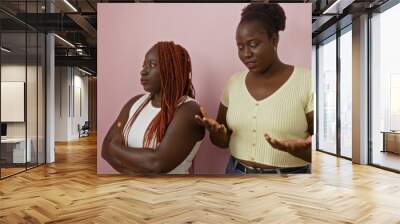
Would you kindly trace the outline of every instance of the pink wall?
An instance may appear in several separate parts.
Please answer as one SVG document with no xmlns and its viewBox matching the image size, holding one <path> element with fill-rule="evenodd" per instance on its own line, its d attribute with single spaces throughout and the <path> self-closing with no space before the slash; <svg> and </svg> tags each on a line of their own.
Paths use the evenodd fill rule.
<svg viewBox="0 0 400 224">
<path fill-rule="evenodd" d="M 117 116 L 121 108 L 132 96 L 143 93 L 139 80 L 139 72 L 146 52 L 156 42 L 162 40 L 171 40 L 184 46 L 191 56 L 193 67 L 193 81 L 198 102 L 206 108 L 211 116 L 216 116 L 220 98 L 225 82 L 234 73 L 245 69 L 238 58 L 235 40 L 236 27 L 240 19 L 241 10 L 246 4 L 192 4 L 114 4 L 104 3 L 98 5 L 98 115 L 97 170 L 99 174 L 117 173 L 101 157 L 101 144 L 108 129 Z M 287 28 L 280 36 L 280 42 L 278 47 L 279 55 L 285 63 L 311 68 L 311 4 L 281 4 L 287 15 Z M 214 146 L 209 142 L 208 133 L 195 160 L 194 167 L 196 173 L 209 174 L 223 174 L 229 152 Z"/>
</svg>

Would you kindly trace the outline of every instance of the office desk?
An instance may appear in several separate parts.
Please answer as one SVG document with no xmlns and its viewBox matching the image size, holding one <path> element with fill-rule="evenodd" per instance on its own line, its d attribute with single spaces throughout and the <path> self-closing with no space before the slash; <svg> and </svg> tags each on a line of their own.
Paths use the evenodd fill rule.
<svg viewBox="0 0 400 224">
<path fill-rule="evenodd" d="M 5 139 L 1 139 L 1 154 L 2 160 L 5 160 L 5 163 L 20 163 L 31 162 L 31 148 L 32 142 L 30 138 L 29 139 L 28 137 L 25 143 L 25 138 L 7 138 Z M 25 145 L 27 141 L 27 143 L 26 152 L 25 154 Z"/>
<path fill-rule="evenodd" d="M 400 154 L 400 132 L 384 131 L 380 133 L 383 133 L 383 148 L 382 152 L 390 152 L 398 154 Z"/>
</svg>

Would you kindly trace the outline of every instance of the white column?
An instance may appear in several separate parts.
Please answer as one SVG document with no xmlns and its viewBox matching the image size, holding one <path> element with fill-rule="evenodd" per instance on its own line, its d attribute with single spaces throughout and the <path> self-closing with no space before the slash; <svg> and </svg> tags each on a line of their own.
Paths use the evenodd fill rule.
<svg viewBox="0 0 400 224">
<path fill-rule="evenodd" d="M 55 127 L 55 49 L 54 34 L 47 34 L 46 39 L 46 59 L 47 63 L 46 80 L 47 89 L 46 96 L 46 104 L 47 102 L 46 113 L 47 116 L 46 119 L 46 163 L 51 163 L 55 161 L 55 147 L 54 143 Z"/>
<path fill-rule="evenodd" d="M 46 35 L 46 163 L 51 163 L 55 162 L 55 146 L 54 142 L 55 128 L 55 45 L 54 34 L 50 33 Z M 46 12 L 54 12 L 54 6 L 50 1 L 46 1 Z"/>
<path fill-rule="evenodd" d="M 352 104 L 352 159 L 354 163 L 363 164 L 368 164 L 368 75 L 368 38 L 368 15 L 361 15 L 361 16 L 353 20 L 352 29 L 352 65 L 353 74 L 352 85 L 352 93 L 353 97 Z"/>
</svg>

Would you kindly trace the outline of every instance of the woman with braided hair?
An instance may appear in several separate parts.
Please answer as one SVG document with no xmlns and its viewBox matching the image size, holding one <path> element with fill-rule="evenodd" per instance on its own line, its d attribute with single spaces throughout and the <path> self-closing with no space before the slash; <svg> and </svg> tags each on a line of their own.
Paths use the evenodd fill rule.
<svg viewBox="0 0 400 224">
<path fill-rule="evenodd" d="M 115 169 L 122 173 L 131 174 L 158 174 L 162 173 L 177 174 L 187 174 L 196 153 L 204 136 L 205 129 L 196 123 L 193 117 L 201 114 L 198 104 L 194 101 L 195 93 L 192 83 L 192 72 L 190 56 L 183 47 L 172 42 L 158 42 L 145 55 L 140 81 L 147 94 L 135 96 L 127 102 L 107 134 L 102 145 L 102 157 Z"/>
<path fill-rule="evenodd" d="M 236 31 L 236 40 L 239 57 L 248 70 L 235 74 L 229 79 L 221 98 L 217 119 L 210 118 L 203 108 L 201 116 L 196 116 L 197 122 L 209 130 L 211 141 L 217 146 L 224 148 L 230 148 L 231 156 L 225 173 L 239 174 L 244 173 L 309 173 L 311 158 L 311 137 L 313 133 L 313 98 L 311 76 L 310 72 L 306 69 L 286 64 L 279 59 L 277 50 L 279 39 L 279 32 L 284 30 L 286 17 L 283 9 L 277 4 L 252 3 L 243 9 L 240 21 Z"/>
</svg>

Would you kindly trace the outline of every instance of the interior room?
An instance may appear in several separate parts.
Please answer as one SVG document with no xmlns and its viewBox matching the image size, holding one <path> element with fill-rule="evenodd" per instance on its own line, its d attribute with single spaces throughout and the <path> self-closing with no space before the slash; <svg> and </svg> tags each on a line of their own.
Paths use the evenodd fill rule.
<svg viewBox="0 0 400 224">
<path fill-rule="evenodd" d="M 107 74 L 101 74 L 98 68 L 98 49 L 102 50 L 98 21 L 99 5 L 110 7 L 121 4 L 227 4 L 223 1 L 105 0 L 1 0 L 0 5 L 0 115 L 1 133 L 0 156 L 0 223 L 217 223 L 400 223 L 400 93 L 399 39 L 400 5 L 399 0 L 308 0 L 230 1 L 230 3 L 258 3 L 307 4 L 311 9 L 311 37 L 312 53 L 304 57 L 311 57 L 314 109 L 311 174 L 190 175 L 189 176 L 98 174 L 98 126 L 102 121 L 98 119 L 98 103 L 103 100 L 98 93 L 98 78 Z M 132 29 L 130 21 L 124 21 L 125 29 Z"/>
</svg>

